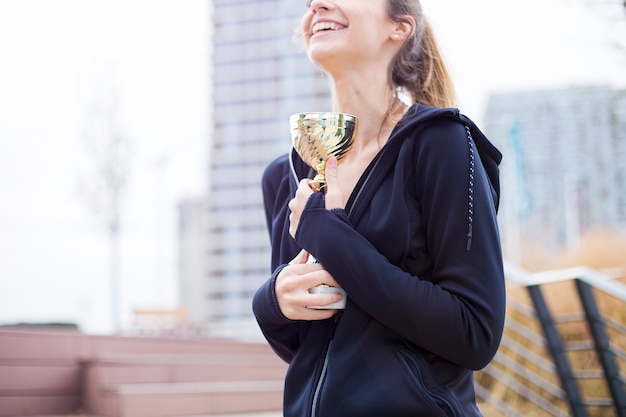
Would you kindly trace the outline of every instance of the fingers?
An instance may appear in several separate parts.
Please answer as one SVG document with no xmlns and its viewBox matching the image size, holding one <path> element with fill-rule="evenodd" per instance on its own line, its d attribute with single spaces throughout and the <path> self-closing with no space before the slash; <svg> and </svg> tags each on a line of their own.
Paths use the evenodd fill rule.
<svg viewBox="0 0 626 417">
<path fill-rule="evenodd" d="M 339 185 L 338 172 L 338 165 L 336 157 L 330 157 L 325 163 L 325 187 L 326 191 L 325 196 L 325 208 L 328 210 L 344 207 L 343 196 Z M 302 212 L 306 203 L 313 192 L 309 186 L 309 179 L 304 179 L 300 181 L 299 186 L 293 199 L 287 204 L 290 210 L 289 219 L 290 222 L 289 233 L 294 239 L 297 230 Z"/>
<path fill-rule="evenodd" d="M 337 160 L 335 157 L 331 157 L 326 161 L 325 172 L 326 189 L 325 204 L 326 209 L 330 210 L 336 208 L 343 208 L 343 197 L 339 185 L 337 164 Z"/>
<path fill-rule="evenodd" d="M 309 254 L 306 250 L 302 249 L 296 256 L 289 262 L 289 265 L 300 264 L 306 264 L 309 258 Z"/>
<path fill-rule="evenodd" d="M 300 181 L 298 189 L 293 199 L 289 201 L 288 206 L 290 210 L 289 218 L 290 224 L 289 229 L 289 233 L 294 239 L 297 230 L 302 212 L 307 201 L 310 196 L 313 192 L 308 185 L 309 179 L 304 179 Z"/>
<path fill-rule="evenodd" d="M 275 293 L 279 307 L 284 315 L 291 320 L 322 320 L 333 316 L 338 311 L 334 308 L 324 309 L 324 307 L 341 301 L 346 297 L 342 294 L 332 293 L 331 294 L 310 290 L 321 284 L 336 285 L 335 281 L 326 270 L 324 270 L 321 264 L 312 264 L 296 263 L 303 261 L 308 254 L 302 250 L 292 261 L 293 263 L 285 267 L 276 278 L 275 287 Z M 323 309 L 314 309 L 310 306 L 318 306 Z"/>
<path fill-rule="evenodd" d="M 325 300 L 321 300 L 320 304 L 313 305 L 309 305 L 308 308 L 321 309 L 341 309 L 345 308 L 346 304 L 346 299 L 345 301 L 346 294 L 344 290 L 340 288 L 326 285 L 320 285 L 307 290 L 311 294 L 320 294 L 339 295 L 342 297 L 325 297 L 324 296 Z"/>
</svg>

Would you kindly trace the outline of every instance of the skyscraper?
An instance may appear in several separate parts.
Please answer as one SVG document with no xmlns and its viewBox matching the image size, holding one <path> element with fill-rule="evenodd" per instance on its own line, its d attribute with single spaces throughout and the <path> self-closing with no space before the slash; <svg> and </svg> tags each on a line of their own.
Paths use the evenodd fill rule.
<svg viewBox="0 0 626 417">
<path fill-rule="evenodd" d="M 206 322 L 217 332 L 224 334 L 235 332 L 240 335 L 257 329 L 251 311 L 251 299 L 257 287 L 270 276 L 269 245 L 260 186 L 263 170 L 272 159 L 289 150 L 291 145 L 288 121 L 290 114 L 305 111 L 331 110 L 326 77 L 309 62 L 298 40 L 294 38 L 306 2 L 291 0 L 213 0 L 213 127 L 211 131 L 211 154 L 209 164 L 209 184 L 206 219 L 205 269 L 201 276 L 183 276 L 182 280 L 192 281 L 203 297 L 188 297 L 182 301 L 189 311 L 195 311 L 193 320 Z"/>
</svg>

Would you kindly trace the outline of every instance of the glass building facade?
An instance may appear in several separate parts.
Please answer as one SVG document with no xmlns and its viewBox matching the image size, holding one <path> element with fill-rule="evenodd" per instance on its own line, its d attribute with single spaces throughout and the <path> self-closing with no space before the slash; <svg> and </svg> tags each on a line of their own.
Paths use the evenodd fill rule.
<svg viewBox="0 0 626 417">
<path fill-rule="evenodd" d="M 251 299 L 258 286 L 270 276 L 269 241 L 265 222 L 260 181 L 267 163 L 291 148 L 288 119 L 293 112 L 331 110 L 327 81 L 322 72 L 310 63 L 294 34 L 305 9 L 305 1 L 288 0 L 213 0 L 212 108 L 211 151 L 209 163 L 209 184 L 206 220 L 200 223 L 206 230 L 204 271 L 201 277 L 182 277 L 195 283 L 193 292 L 201 291 L 202 297 L 189 297 L 183 304 L 203 302 L 195 309 L 194 321 L 203 321 L 221 332 L 235 331 L 240 334 L 251 327 L 256 329 L 251 310 Z"/>
<path fill-rule="evenodd" d="M 548 254 L 566 247 L 576 245 L 584 234 L 595 229 L 622 229 L 626 227 L 626 141 L 624 128 L 626 121 L 626 91 L 619 91 L 606 86 L 591 86 L 548 90 L 493 94 L 489 100 L 485 117 L 485 132 L 504 154 L 501 176 L 502 188 L 502 203 L 499 216 L 507 257 L 513 261 L 530 245 L 539 246 Z"/>
</svg>

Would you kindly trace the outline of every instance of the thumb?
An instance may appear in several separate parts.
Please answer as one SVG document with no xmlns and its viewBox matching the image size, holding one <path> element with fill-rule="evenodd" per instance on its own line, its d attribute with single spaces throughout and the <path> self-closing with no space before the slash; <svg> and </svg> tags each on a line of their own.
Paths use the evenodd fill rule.
<svg viewBox="0 0 626 417">
<path fill-rule="evenodd" d="M 325 172 L 326 189 L 325 202 L 325 208 L 329 210 L 336 208 L 343 208 L 343 200 L 341 190 L 339 186 L 338 177 L 337 161 L 336 157 L 331 157 L 326 161 Z"/>
</svg>

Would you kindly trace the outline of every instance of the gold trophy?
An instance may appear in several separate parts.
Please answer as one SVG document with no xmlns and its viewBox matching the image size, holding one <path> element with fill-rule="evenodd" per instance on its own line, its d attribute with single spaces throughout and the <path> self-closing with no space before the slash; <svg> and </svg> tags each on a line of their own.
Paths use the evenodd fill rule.
<svg viewBox="0 0 626 417">
<path fill-rule="evenodd" d="M 338 165 L 349 152 L 353 144 L 357 131 L 357 117 L 349 114 L 333 112 L 310 112 L 293 114 L 290 118 L 291 135 L 294 148 L 304 162 L 314 169 L 317 174 L 313 179 L 309 181 L 309 185 L 314 192 L 326 192 L 325 169 L 326 161 L 332 156 L 336 156 Z M 326 293 L 343 293 L 343 299 L 337 303 L 321 306 L 308 306 L 314 309 L 345 309 L 347 296 L 345 291 L 338 287 L 333 287 L 325 284 L 321 284 L 309 289 L 309 293 L 315 294 Z M 317 261 L 311 254 L 307 263 L 317 263 Z"/>
<path fill-rule="evenodd" d="M 333 112 L 309 112 L 293 114 L 290 118 L 291 135 L 294 149 L 304 161 L 316 171 L 317 175 L 309 182 L 309 186 L 316 192 L 325 192 L 325 164 L 329 157 L 335 156 L 339 164 L 350 150 L 357 132 L 357 117 L 349 114 Z"/>
</svg>

